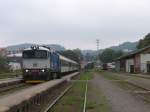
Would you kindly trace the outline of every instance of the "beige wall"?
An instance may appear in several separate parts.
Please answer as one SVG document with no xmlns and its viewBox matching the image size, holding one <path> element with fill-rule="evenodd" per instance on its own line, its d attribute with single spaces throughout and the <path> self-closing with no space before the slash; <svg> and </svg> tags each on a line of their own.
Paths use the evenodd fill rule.
<svg viewBox="0 0 150 112">
<path fill-rule="evenodd" d="M 141 54 L 141 72 L 146 73 L 147 73 L 147 63 L 150 62 L 150 53 L 148 54 Z"/>
<path fill-rule="evenodd" d="M 126 62 L 126 72 L 131 72 L 130 67 L 132 65 L 134 65 L 134 60 L 132 59 L 127 59 Z"/>
</svg>

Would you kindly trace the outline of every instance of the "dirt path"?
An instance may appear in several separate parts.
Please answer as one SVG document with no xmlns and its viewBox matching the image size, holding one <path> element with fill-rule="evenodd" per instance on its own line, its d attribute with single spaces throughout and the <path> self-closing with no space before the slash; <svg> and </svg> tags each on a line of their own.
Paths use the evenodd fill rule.
<svg viewBox="0 0 150 112">
<path fill-rule="evenodd" d="M 95 74 L 95 76 L 93 80 L 92 79 L 92 84 L 94 85 L 103 92 L 110 104 L 113 112 L 150 112 L 150 105 L 146 104 L 141 100 L 138 100 L 134 98 L 134 97 L 124 90 L 115 85 L 110 81 L 97 74 Z"/>
</svg>

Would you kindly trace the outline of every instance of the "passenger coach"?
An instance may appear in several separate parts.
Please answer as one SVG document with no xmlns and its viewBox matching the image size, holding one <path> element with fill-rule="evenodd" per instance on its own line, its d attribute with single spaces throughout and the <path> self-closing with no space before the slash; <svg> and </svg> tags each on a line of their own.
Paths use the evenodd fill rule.
<svg viewBox="0 0 150 112">
<path fill-rule="evenodd" d="M 25 82 L 30 83 L 38 83 L 50 80 L 52 79 L 61 78 L 64 74 L 73 72 L 78 70 L 79 68 L 79 64 L 76 62 L 63 56 L 59 54 L 47 47 L 41 46 L 33 46 L 33 47 L 26 49 L 23 52 L 23 62 L 22 60 L 23 68 L 23 78 Z"/>
</svg>

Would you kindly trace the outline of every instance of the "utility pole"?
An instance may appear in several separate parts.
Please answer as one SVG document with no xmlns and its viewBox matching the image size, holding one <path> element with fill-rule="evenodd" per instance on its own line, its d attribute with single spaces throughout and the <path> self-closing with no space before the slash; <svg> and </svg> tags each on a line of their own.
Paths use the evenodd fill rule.
<svg viewBox="0 0 150 112">
<path fill-rule="evenodd" d="M 96 39 L 96 43 L 97 51 L 97 59 L 96 66 L 100 66 L 99 53 L 100 41 L 99 39 Z"/>
<path fill-rule="evenodd" d="M 99 46 L 100 42 L 99 39 L 96 39 L 97 51 L 99 51 Z"/>
</svg>

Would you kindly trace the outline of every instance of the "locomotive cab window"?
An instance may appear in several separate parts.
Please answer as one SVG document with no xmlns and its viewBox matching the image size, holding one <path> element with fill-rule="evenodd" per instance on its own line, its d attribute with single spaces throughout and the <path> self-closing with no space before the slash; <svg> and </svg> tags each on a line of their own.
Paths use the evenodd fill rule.
<svg viewBox="0 0 150 112">
<path fill-rule="evenodd" d="M 44 59 L 48 58 L 48 54 L 47 51 L 41 50 L 27 50 L 29 51 L 24 51 L 23 54 L 23 58 L 28 59 L 32 58 L 30 59 L 34 58 L 38 58 L 39 60 L 39 58 Z"/>
</svg>

